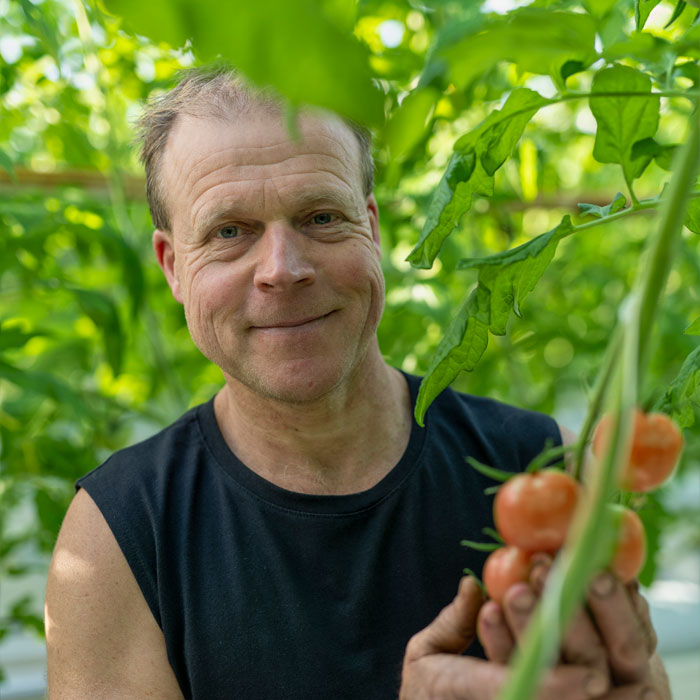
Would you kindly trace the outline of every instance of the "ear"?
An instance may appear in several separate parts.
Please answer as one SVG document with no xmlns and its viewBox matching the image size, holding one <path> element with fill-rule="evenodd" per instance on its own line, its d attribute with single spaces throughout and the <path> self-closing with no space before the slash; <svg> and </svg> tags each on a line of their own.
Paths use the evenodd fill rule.
<svg viewBox="0 0 700 700">
<path fill-rule="evenodd" d="M 367 208 L 372 234 L 372 238 L 380 258 L 382 255 L 380 235 L 378 206 L 374 195 L 372 192 L 367 198 Z"/>
<path fill-rule="evenodd" d="M 157 261 L 166 278 L 174 298 L 183 305 L 183 299 L 179 281 L 175 269 L 175 254 L 173 238 L 171 233 L 157 229 L 154 231 L 152 239 L 153 247 Z"/>
</svg>

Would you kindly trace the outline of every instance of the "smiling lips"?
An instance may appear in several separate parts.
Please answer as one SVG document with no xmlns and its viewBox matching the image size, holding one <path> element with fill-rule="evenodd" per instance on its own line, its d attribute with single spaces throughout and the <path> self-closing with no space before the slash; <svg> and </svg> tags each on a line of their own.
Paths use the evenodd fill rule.
<svg viewBox="0 0 700 700">
<path fill-rule="evenodd" d="M 281 321 L 273 324 L 259 325 L 252 326 L 252 328 L 257 329 L 264 330 L 277 329 L 294 328 L 310 324 L 314 322 L 328 317 L 332 312 L 319 316 L 314 316 L 292 321 Z"/>
</svg>

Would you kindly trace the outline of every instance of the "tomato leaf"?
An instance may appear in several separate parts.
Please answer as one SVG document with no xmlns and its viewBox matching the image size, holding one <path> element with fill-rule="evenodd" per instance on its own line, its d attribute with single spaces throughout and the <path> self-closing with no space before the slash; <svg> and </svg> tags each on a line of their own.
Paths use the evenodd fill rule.
<svg viewBox="0 0 700 700">
<path fill-rule="evenodd" d="M 603 56 L 608 62 L 633 58 L 644 64 L 659 63 L 665 60 L 668 54 L 675 51 L 675 45 L 665 39 L 643 32 L 636 32 L 630 36 L 626 36 L 622 39 L 611 44 L 604 49 Z"/>
<path fill-rule="evenodd" d="M 458 225 L 463 214 L 470 209 L 474 193 L 487 196 L 493 194 L 493 177 L 488 175 L 477 160 L 475 152 L 463 154 L 456 152 L 452 155 L 431 202 L 426 219 L 418 243 L 406 259 L 416 267 L 424 269 L 430 268 L 445 239 Z"/>
<path fill-rule="evenodd" d="M 606 15 L 616 4 L 618 0 L 586 0 L 583 4 L 591 14 L 601 17 Z"/>
<path fill-rule="evenodd" d="M 364 124 L 380 125 L 383 120 L 383 94 L 373 85 L 369 62 L 369 50 L 341 25 L 331 2 L 329 8 L 312 0 L 258 0 L 254 2 L 221 3 L 214 0 L 187 1 L 155 0 L 145 3 L 135 0 L 108 0 L 108 7 L 123 17 L 128 28 L 157 41 L 166 41 L 174 47 L 181 47 L 190 38 L 196 57 L 205 62 L 222 59 L 229 62 L 256 84 L 274 87 L 294 104 L 312 104 L 327 108 Z"/>
<path fill-rule="evenodd" d="M 607 217 L 623 209 L 626 204 L 626 199 L 623 194 L 618 192 L 615 196 L 611 203 L 603 207 L 594 204 L 580 203 L 577 205 L 582 215 L 592 215 L 601 218 Z"/>
<path fill-rule="evenodd" d="M 462 270 L 473 268 L 479 269 L 479 285 L 484 287 L 490 292 L 490 331 L 496 335 L 504 335 L 509 314 L 511 309 L 520 317 L 520 306 L 526 295 L 532 291 L 554 256 L 559 240 L 573 231 L 570 217 L 566 215 L 557 227 L 515 248 L 485 258 L 465 259 L 460 260 L 457 267 Z"/>
<path fill-rule="evenodd" d="M 667 23 L 664 25 L 664 29 L 669 28 L 681 15 L 686 8 L 687 4 L 684 0 L 678 0 L 673 12 Z"/>
<path fill-rule="evenodd" d="M 551 102 L 532 90 L 521 88 L 513 91 L 501 110 L 495 110 L 476 128 L 459 138 L 455 144 L 453 154 L 433 197 L 419 241 L 407 259 L 416 267 L 425 269 L 431 267 L 446 237 L 451 234 L 458 225 L 461 218 L 471 207 L 474 194 L 488 196 L 493 194 L 493 175 L 511 153 L 520 138 L 527 123 L 538 110 Z"/>
<path fill-rule="evenodd" d="M 642 30 L 651 12 L 655 6 L 659 4 L 660 0 L 636 0 L 635 5 L 635 18 L 636 26 L 638 31 Z"/>
<path fill-rule="evenodd" d="M 515 62 L 522 72 L 551 75 L 557 81 L 561 82 L 561 68 L 570 61 L 578 62 L 581 69 L 588 66 L 596 59 L 595 44 L 595 24 L 593 18 L 587 14 L 556 11 L 547 8 L 525 7 L 491 19 L 483 27 L 472 27 L 458 40 L 438 52 L 448 66 L 448 78 L 459 89 L 466 87 L 477 77 L 501 61 L 505 60 Z"/>
<path fill-rule="evenodd" d="M 540 108 L 551 102 L 534 91 L 524 88 L 520 88 L 513 91 L 501 110 L 495 111 L 486 119 L 481 128 L 475 148 L 486 172 L 491 176 L 498 169 L 511 154 L 515 146 L 518 142 L 528 122 Z M 458 150 L 465 140 L 460 139 L 455 146 Z"/>
<path fill-rule="evenodd" d="M 474 369 L 487 347 L 489 330 L 495 335 L 504 335 L 511 309 L 520 316 L 520 305 L 526 296 L 535 286 L 554 256 L 559 240 L 574 230 L 568 214 L 557 227 L 516 248 L 485 258 L 461 260 L 459 264 L 460 269 L 475 268 L 479 270 L 478 284 L 469 295 L 447 330 L 433 357 L 421 384 L 415 408 L 416 421 L 422 426 L 426 409 L 442 390 L 448 386 L 460 372 Z"/>
<path fill-rule="evenodd" d="M 384 129 L 384 135 L 385 141 L 391 155 L 392 160 L 405 158 L 419 142 L 425 133 L 430 122 L 436 103 L 440 96 L 434 88 L 426 87 L 414 91 L 405 97 L 398 108 L 393 112 Z"/>
<path fill-rule="evenodd" d="M 692 233 L 700 234 L 700 198 L 696 197 L 689 200 L 687 206 L 684 224 Z"/>
<path fill-rule="evenodd" d="M 697 393 L 697 387 L 700 382 L 700 345 L 690 353 L 682 364 L 678 374 L 670 384 L 664 395 L 654 405 L 653 410 L 665 413 L 678 423 L 681 428 L 691 427 L 695 422 L 693 406 L 700 406 L 700 398 Z M 692 325 L 698 325 L 699 319 Z"/>
<path fill-rule="evenodd" d="M 667 171 L 672 171 L 672 161 L 678 147 L 677 145 L 661 145 L 652 138 L 645 138 L 634 143 L 632 148 L 631 155 L 633 160 L 647 156 L 653 157 L 658 166 Z"/>
<path fill-rule="evenodd" d="M 595 159 L 602 163 L 616 163 L 622 165 L 627 180 L 632 181 L 640 176 L 653 157 L 647 153 L 634 158 L 632 154 L 632 148 L 637 141 L 653 137 L 658 127 L 660 102 L 658 95 L 651 95 L 651 79 L 642 72 L 623 65 L 615 65 L 597 72 L 594 77 L 591 92 L 633 93 L 648 93 L 650 97 L 642 96 L 589 97 L 590 108 L 596 120 L 598 127 L 595 138 L 593 153 Z"/>
<path fill-rule="evenodd" d="M 481 463 L 469 455 L 466 460 L 470 465 L 480 473 L 498 482 L 503 482 L 514 476 L 513 472 L 498 469 Z"/>
</svg>

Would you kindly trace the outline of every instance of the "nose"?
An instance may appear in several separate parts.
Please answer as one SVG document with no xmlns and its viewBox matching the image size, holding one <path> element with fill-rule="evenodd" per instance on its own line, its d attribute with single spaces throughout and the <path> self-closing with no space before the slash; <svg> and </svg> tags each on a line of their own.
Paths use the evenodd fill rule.
<svg viewBox="0 0 700 700">
<path fill-rule="evenodd" d="M 274 222 L 267 227 L 257 244 L 259 256 L 254 275 L 254 283 L 261 291 L 270 292 L 286 291 L 294 287 L 304 286 L 313 283 L 315 279 L 315 269 L 308 256 L 307 247 L 309 243 L 305 236 L 286 223 L 282 222 Z"/>
</svg>

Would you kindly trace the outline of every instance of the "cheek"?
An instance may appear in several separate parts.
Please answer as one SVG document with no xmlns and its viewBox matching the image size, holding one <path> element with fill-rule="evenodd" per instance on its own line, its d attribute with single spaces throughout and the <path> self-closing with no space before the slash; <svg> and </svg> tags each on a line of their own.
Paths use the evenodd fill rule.
<svg viewBox="0 0 700 700">
<path fill-rule="evenodd" d="M 380 315 L 384 305 L 385 282 L 378 254 L 373 245 L 356 245 L 355 256 L 349 257 L 345 272 L 345 278 L 349 284 L 357 288 L 359 293 L 367 298 L 369 306 L 378 310 Z"/>
<path fill-rule="evenodd" d="M 236 315 L 243 302 L 243 295 L 241 282 L 232 275 L 230 265 L 213 263 L 199 266 L 190 266 L 185 273 L 183 288 L 184 292 L 185 311 L 189 322 L 202 323 L 215 318 L 224 313 L 229 318 Z"/>
</svg>

